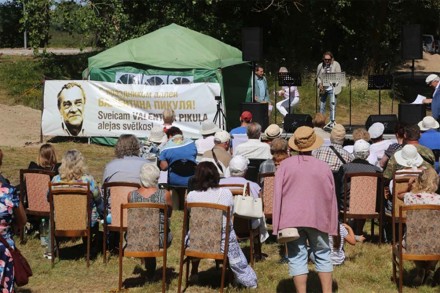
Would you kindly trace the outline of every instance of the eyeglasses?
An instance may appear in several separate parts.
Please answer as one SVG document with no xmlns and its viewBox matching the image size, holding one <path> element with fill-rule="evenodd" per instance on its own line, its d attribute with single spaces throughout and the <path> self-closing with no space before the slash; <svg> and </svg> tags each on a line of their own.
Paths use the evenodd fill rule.
<svg viewBox="0 0 440 293">
<path fill-rule="evenodd" d="M 331 59 L 324 59 L 324 61 L 331 61 Z"/>
</svg>

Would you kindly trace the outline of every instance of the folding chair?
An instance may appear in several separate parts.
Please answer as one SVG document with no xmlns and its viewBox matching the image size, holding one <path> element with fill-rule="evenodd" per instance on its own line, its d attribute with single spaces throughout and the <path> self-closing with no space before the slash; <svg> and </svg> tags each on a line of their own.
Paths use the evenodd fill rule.
<svg viewBox="0 0 440 293">
<path fill-rule="evenodd" d="M 169 165 L 168 170 L 168 176 L 167 183 L 169 189 L 175 189 L 179 197 L 179 210 L 182 210 L 183 208 L 186 195 L 188 186 L 188 184 L 184 185 L 178 185 L 170 184 L 170 175 L 173 173 L 183 177 L 190 177 L 195 174 L 195 170 L 197 166 L 196 162 L 189 160 L 185 159 L 181 159 L 175 161 Z"/>
<path fill-rule="evenodd" d="M 275 173 L 266 173 L 264 174 L 260 174 L 259 177 L 258 182 L 262 182 L 262 190 L 261 195 L 263 203 L 263 212 L 267 221 L 267 219 L 272 219 L 273 207 L 274 187 Z"/>
</svg>

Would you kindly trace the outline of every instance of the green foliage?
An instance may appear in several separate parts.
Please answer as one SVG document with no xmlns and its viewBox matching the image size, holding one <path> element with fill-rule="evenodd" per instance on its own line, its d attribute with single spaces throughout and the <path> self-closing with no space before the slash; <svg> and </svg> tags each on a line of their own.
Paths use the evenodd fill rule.
<svg viewBox="0 0 440 293">
<path fill-rule="evenodd" d="M 50 9 L 52 2 L 51 0 L 34 0 L 30 1 L 22 0 L 18 0 L 24 7 L 24 12 L 22 17 L 21 22 L 23 26 L 23 30 L 26 30 L 28 34 L 29 44 L 34 50 L 34 51 L 40 47 L 45 47 L 48 43 L 49 39 L 50 17 L 51 12 Z"/>
<path fill-rule="evenodd" d="M 0 3 L 0 44 L 4 47 L 15 47 L 20 46 L 23 42 L 23 34 L 20 33 L 20 28 L 19 21 L 21 17 L 22 13 L 22 8 L 17 1 L 9 1 L 4 3 Z"/>
</svg>

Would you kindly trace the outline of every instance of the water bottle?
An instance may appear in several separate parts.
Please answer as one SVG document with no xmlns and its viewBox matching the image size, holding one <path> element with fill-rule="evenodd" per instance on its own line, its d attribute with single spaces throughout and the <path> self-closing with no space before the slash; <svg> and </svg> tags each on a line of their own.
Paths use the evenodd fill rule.
<svg viewBox="0 0 440 293">
<path fill-rule="evenodd" d="M 42 218 L 40 226 L 40 242 L 42 247 L 47 247 L 48 245 L 48 229 L 49 231 L 48 223 L 45 218 Z"/>
</svg>

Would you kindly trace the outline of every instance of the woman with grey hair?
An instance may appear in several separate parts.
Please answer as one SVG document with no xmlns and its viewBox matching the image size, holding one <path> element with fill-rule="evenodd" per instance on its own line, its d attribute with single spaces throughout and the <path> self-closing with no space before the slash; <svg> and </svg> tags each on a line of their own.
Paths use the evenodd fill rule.
<svg viewBox="0 0 440 293">
<path fill-rule="evenodd" d="M 168 213 L 167 217 L 170 218 L 172 213 L 172 202 L 171 193 L 167 190 L 158 188 L 158 182 L 160 171 L 157 166 L 150 164 L 144 164 L 141 169 L 140 174 L 141 187 L 137 190 L 130 192 L 128 196 L 128 202 L 143 202 L 167 204 L 168 208 Z M 144 259 L 145 261 L 145 267 L 147 271 L 147 277 L 151 280 L 154 276 L 156 268 L 156 257 L 149 257 Z M 165 215 L 161 211 L 160 216 L 160 227 L 159 225 L 160 237 L 159 241 L 160 245 L 160 249 L 164 247 L 164 219 Z M 168 248 L 172 240 L 172 235 L 170 231 L 170 227 L 168 224 L 168 237 L 166 243 Z M 171 223 L 169 219 L 167 223 Z"/>
<path fill-rule="evenodd" d="M 149 162 L 146 159 L 139 157 L 140 153 L 140 144 L 138 138 L 131 134 L 124 134 L 119 137 L 115 147 L 115 156 L 117 157 L 106 165 L 103 176 L 103 182 L 124 182 L 141 183 L 139 175 L 142 165 Z"/>
<path fill-rule="evenodd" d="M 83 156 L 81 152 L 75 149 L 73 149 L 65 152 L 62 158 L 61 165 L 59 169 L 59 174 L 52 178 L 52 183 L 89 183 L 92 196 L 92 212 L 90 225 L 92 229 L 92 233 L 98 233 L 98 219 L 102 213 L 102 199 L 99 191 L 99 187 L 93 176 L 88 173 L 88 169 Z M 51 259 L 52 255 L 47 251 L 44 256 Z M 50 242 L 47 246 L 50 247 Z"/>
</svg>

